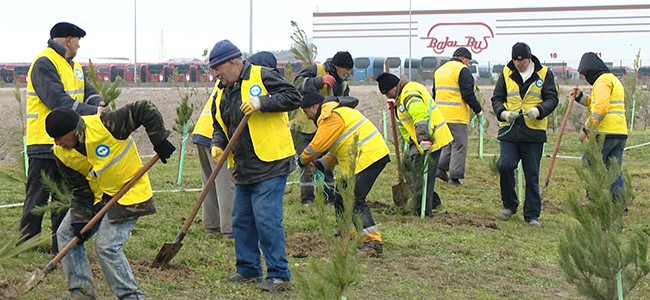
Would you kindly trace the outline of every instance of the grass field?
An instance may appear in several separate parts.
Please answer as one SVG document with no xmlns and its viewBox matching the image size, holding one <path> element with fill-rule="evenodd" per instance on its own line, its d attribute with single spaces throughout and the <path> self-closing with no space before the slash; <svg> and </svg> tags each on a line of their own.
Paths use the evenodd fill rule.
<svg viewBox="0 0 650 300">
<path fill-rule="evenodd" d="M 398 214 L 392 206 L 391 187 L 396 182 L 394 164 L 389 164 L 376 183 L 368 198 L 385 243 L 383 256 L 376 258 L 362 258 L 363 279 L 348 290 L 347 299 L 580 299 L 574 287 L 566 282 L 558 261 L 558 242 L 566 224 L 573 222 L 565 199 L 567 191 L 582 189 L 573 169 L 578 160 L 563 158 L 557 160 L 549 188 L 543 201 L 540 230 L 525 225 L 520 211 L 509 221 L 496 220 L 495 216 L 501 207 L 497 175 L 490 171 L 493 157 L 476 158 L 478 138 L 471 136 L 466 179 L 459 188 L 437 181 L 436 186 L 444 205 L 432 218 L 422 219 Z M 173 241 L 199 192 L 159 192 L 155 195 L 158 213 L 139 220 L 124 249 L 130 261 L 141 289 L 152 299 L 303 299 L 298 290 L 270 294 L 258 291 L 253 284 L 241 285 L 225 283 L 224 277 L 235 270 L 233 242 L 203 232 L 200 223 L 200 212 L 185 240 L 185 244 L 172 262 L 172 268 L 164 271 L 148 267 L 163 243 Z M 315 208 L 300 205 L 298 184 L 287 185 L 284 201 L 284 222 L 287 240 L 287 254 L 293 274 L 304 271 L 309 260 L 326 261 L 327 254 L 323 245 L 323 237 L 319 235 Z M 630 212 L 625 221 L 629 227 L 648 226 L 650 186 L 649 147 L 641 147 L 624 152 L 624 169 L 632 175 L 636 199 L 630 206 Z M 182 188 L 201 188 L 197 157 L 187 157 L 182 187 L 176 186 L 177 154 L 167 165 L 157 164 L 150 173 L 154 190 L 168 190 Z M 20 261 L 1 266 L 0 277 L 14 283 L 23 282 L 26 273 L 42 268 L 52 257 L 43 251 L 33 251 L 25 255 Z M 59 267 L 36 288 L 26 295 L 24 299 L 45 299 L 67 295 L 65 279 Z M 0 205 L 20 202 L 25 198 L 23 185 L 5 181 L 0 183 Z M 0 208 L 0 235 L 15 231 L 21 212 L 20 208 Z M 112 298 L 93 254 L 90 254 L 99 299 Z M 564 136 L 560 155 L 581 156 L 575 132 Z M 628 299 L 650 299 L 650 281 L 644 278 Z M 634 132 L 628 140 L 628 147 L 649 141 L 648 132 Z M 498 141 L 490 136 L 485 143 L 485 153 L 498 154 Z M 543 182 L 550 159 L 543 157 L 540 186 Z M 545 153 L 551 153 L 556 137 L 550 134 Z M 294 258 L 299 252 L 308 254 L 308 258 Z M 297 174 L 293 174 L 288 181 L 297 181 Z M 43 221 L 44 228 L 49 226 L 49 221 Z"/>
</svg>

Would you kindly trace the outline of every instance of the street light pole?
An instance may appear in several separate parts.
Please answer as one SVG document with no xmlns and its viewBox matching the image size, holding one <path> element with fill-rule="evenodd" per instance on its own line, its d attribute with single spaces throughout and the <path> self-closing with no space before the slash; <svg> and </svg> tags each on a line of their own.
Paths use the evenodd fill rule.
<svg viewBox="0 0 650 300">
<path fill-rule="evenodd" d="M 253 43 L 253 0 L 250 0 L 250 8 L 249 13 L 250 11 L 249 20 L 249 55 L 253 54 L 252 53 Z"/>
<path fill-rule="evenodd" d="M 134 72 L 134 84 L 137 83 L 137 69 L 138 71 L 137 64 L 137 0 L 134 0 Z"/>
</svg>

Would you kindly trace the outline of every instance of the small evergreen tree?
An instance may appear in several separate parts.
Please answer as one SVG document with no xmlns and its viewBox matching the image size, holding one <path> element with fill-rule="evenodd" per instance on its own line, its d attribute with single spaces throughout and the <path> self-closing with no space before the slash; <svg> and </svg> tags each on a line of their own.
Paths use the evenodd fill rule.
<svg viewBox="0 0 650 300">
<path fill-rule="evenodd" d="M 91 81 L 91 84 L 97 91 L 102 97 L 104 103 L 112 109 L 116 108 L 115 100 L 120 96 L 121 92 L 118 88 L 122 81 L 122 78 L 118 75 L 112 84 L 102 81 L 98 81 L 96 77 L 96 71 L 93 65 L 91 60 L 89 60 L 88 71 L 88 77 Z"/>
<path fill-rule="evenodd" d="M 360 264 L 357 249 L 361 243 L 361 237 L 354 229 L 356 223 L 358 229 L 361 221 L 354 213 L 354 196 L 355 178 L 354 174 L 348 177 L 342 176 L 336 181 L 343 200 L 343 210 L 335 214 L 335 225 L 330 221 L 324 201 L 323 184 L 324 175 L 318 171 L 315 177 L 318 184 L 315 185 L 315 203 L 317 214 L 316 218 L 319 222 L 319 230 L 325 242 L 329 255 L 325 260 L 310 259 L 308 272 L 295 274 L 298 286 L 305 299 L 343 299 L 348 287 L 361 279 Z M 355 170 L 356 156 L 361 155 L 356 146 L 351 148 L 350 165 L 350 170 Z M 331 231 L 335 226 L 338 230 L 338 235 L 334 236 Z M 358 144 L 358 134 L 354 137 L 353 146 Z"/>
<path fill-rule="evenodd" d="M 584 143 L 586 161 L 576 165 L 575 169 L 587 194 L 588 201 L 582 203 L 576 191 L 571 191 L 568 198 L 572 213 L 578 223 L 568 224 L 559 243 L 559 262 L 566 275 L 568 281 L 576 286 L 579 293 L 592 299 L 617 299 L 617 274 L 621 271 L 622 287 L 622 295 L 627 295 L 635 286 L 643 276 L 647 275 L 650 270 L 647 254 L 648 248 L 648 234 L 637 228 L 625 228 L 623 217 L 625 206 L 633 197 L 630 176 L 625 176 L 625 187 L 616 203 L 609 189 L 620 173 L 617 162 L 613 162 L 609 168 L 602 161 L 601 146 L 592 135 Z"/>
<path fill-rule="evenodd" d="M 318 53 L 317 48 L 314 44 L 309 42 L 306 33 L 298 26 L 297 22 L 292 20 L 291 22 L 291 26 L 294 30 L 291 38 L 294 42 L 291 48 L 291 51 L 296 59 L 302 60 L 303 66 L 309 65 L 313 64 Z"/>
</svg>

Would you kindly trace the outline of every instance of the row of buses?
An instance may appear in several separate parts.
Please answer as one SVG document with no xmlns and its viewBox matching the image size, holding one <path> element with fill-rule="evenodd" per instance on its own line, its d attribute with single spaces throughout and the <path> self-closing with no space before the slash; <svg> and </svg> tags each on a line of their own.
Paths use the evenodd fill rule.
<svg viewBox="0 0 650 300">
<path fill-rule="evenodd" d="M 134 83 L 137 73 L 137 81 L 141 83 L 186 82 L 214 82 L 214 77 L 210 73 L 207 63 L 199 61 L 185 62 L 133 63 L 98 63 L 94 64 L 97 80 L 114 82 L 119 75 L 126 83 Z M 354 66 L 352 70 L 352 80 L 361 82 L 368 81 L 374 81 L 377 76 L 383 72 L 388 71 L 397 75 L 406 75 L 413 79 L 425 81 L 431 79 L 435 70 L 450 59 L 450 57 L 436 56 L 427 56 L 417 59 L 402 59 L 398 57 L 354 57 Z M 26 83 L 29 63 L 0 63 L 0 80 L 6 83 Z M 480 65 L 473 59 L 468 67 L 476 80 L 485 79 L 496 79 L 504 66 L 500 64 L 490 65 Z M 562 63 L 544 62 L 553 72 L 557 78 L 572 80 L 578 80 L 579 76 L 575 70 Z M 303 66 L 302 61 L 296 60 L 294 61 L 278 61 L 277 68 L 286 78 L 293 78 Z M 617 67 L 608 64 L 613 73 L 620 77 L 633 72 L 632 68 L 624 67 Z M 639 68 L 638 77 L 650 77 L 650 66 Z M 85 73 L 88 77 L 88 63 L 81 63 Z"/>
<path fill-rule="evenodd" d="M 210 72 L 207 64 L 202 62 L 190 62 L 186 63 L 172 62 L 164 62 L 160 63 L 94 63 L 96 78 L 97 80 L 114 82 L 118 76 L 128 83 L 133 83 L 137 73 L 137 81 L 145 83 L 158 82 L 212 82 L 214 79 Z M 6 83 L 12 83 L 16 81 L 20 83 L 26 83 L 30 63 L 16 63 L 4 64 L 0 63 L 0 79 Z M 80 63 L 87 78 L 89 76 L 88 63 Z"/>
</svg>

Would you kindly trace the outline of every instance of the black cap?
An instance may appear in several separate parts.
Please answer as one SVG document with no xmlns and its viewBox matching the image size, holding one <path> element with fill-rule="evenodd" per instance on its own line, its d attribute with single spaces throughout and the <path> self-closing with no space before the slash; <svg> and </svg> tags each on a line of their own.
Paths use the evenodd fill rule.
<svg viewBox="0 0 650 300">
<path fill-rule="evenodd" d="M 316 91 L 312 91 L 304 94 L 303 99 L 301 105 L 302 108 L 306 108 L 318 103 L 322 103 L 324 99 L 323 95 Z"/>
<path fill-rule="evenodd" d="M 467 48 L 463 47 L 461 47 L 454 51 L 453 56 L 456 57 L 466 57 L 464 58 L 472 59 L 472 56 L 470 52 Z"/>
<path fill-rule="evenodd" d="M 79 38 L 85 37 L 86 33 L 84 30 L 73 24 L 65 22 L 61 22 L 54 25 L 50 31 L 50 38 L 65 37 L 81 37 Z"/>
<path fill-rule="evenodd" d="M 331 61 L 336 66 L 345 68 L 350 69 L 352 69 L 354 64 L 352 57 L 350 53 L 346 51 L 338 51 L 334 56 Z"/>
<path fill-rule="evenodd" d="M 532 58 L 532 53 L 530 48 L 527 44 L 520 42 L 518 42 L 512 46 L 512 57 L 511 57 L 514 61 L 514 59 L 519 60 L 527 58 Z"/>
<path fill-rule="evenodd" d="M 46 131 L 50 137 L 55 138 L 61 137 L 65 135 L 76 128 L 80 118 L 78 114 L 70 108 L 66 107 L 58 107 L 50 112 L 47 116 L 45 122 Z"/>
<path fill-rule="evenodd" d="M 390 73 L 383 73 L 378 76 L 376 80 L 378 83 L 379 89 L 381 93 L 381 94 L 385 94 L 390 90 L 396 86 L 397 86 L 399 82 L 399 78 L 395 75 Z"/>
</svg>

